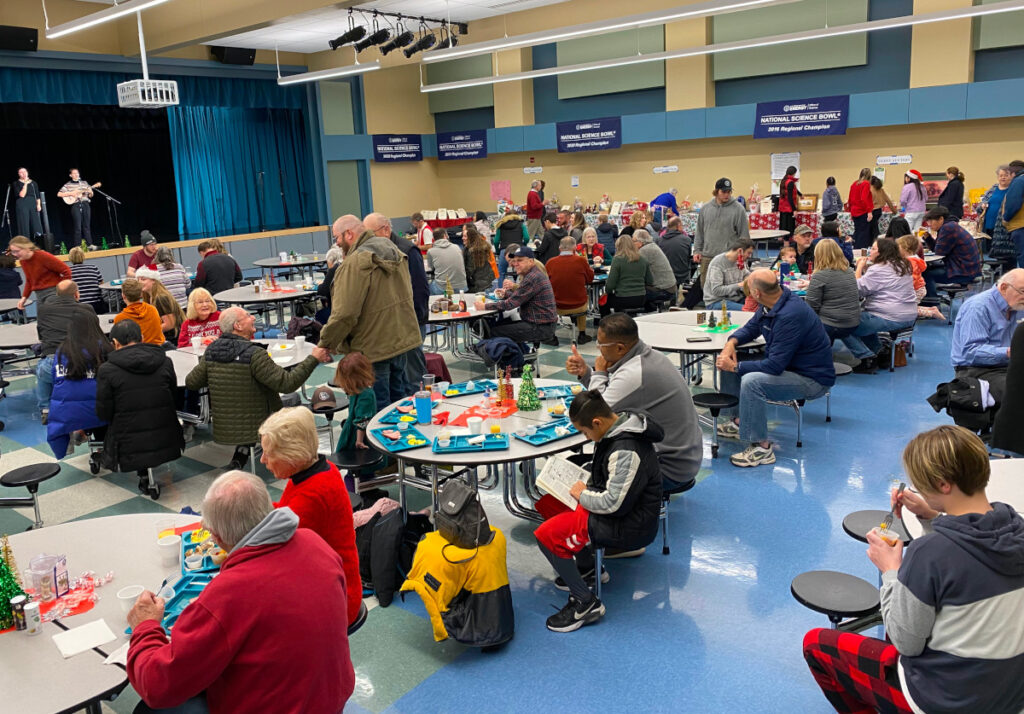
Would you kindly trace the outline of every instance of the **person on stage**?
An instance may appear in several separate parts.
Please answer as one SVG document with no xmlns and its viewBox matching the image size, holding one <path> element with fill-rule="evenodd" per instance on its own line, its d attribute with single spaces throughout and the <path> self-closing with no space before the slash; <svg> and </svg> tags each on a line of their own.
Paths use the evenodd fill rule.
<svg viewBox="0 0 1024 714">
<path fill-rule="evenodd" d="M 71 268 L 65 263 L 44 250 L 40 250 L 32 241 L 23 236 L 15 236 L 10 243 L 9 249 L 12 256 L 18 260 L 25 275 L 25 284 L 17 308 L 23 310 L 29 296 L 35 291 L 37 307 L 56 294 L 56 285 L 63 280 L 72 280 Z"/>
<path fill-rule="evenodd" d="M 70 180 L 64 184 L 57 194 L 60 198 L 73 197 L 77 199 L 71 206 L 73 227 L 70 245 L 79 245 L 83 239 L 87 246 L 92 243 L 91 234 L 91 199 L 93 195 L 93 190 L 89 183 L 80 178 L 80 174 L 78 168 L 71 168 L 70 173 Z"/>
<path fill-rule="evenodd" d="M 18 230 L 18 234 L 33 238 L 42 234 L 41 213 L 41 194 L 37 183 L 30 179 L 27 168 L 19 168 L 18 173 L 18 180 L 12 184 L 12 191 L 15 196 L 15 208 Z"/>
</svg>

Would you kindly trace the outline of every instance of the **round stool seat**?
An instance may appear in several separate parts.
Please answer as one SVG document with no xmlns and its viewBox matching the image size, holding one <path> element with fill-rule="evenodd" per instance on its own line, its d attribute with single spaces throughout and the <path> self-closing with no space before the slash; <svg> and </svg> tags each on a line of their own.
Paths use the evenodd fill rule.
<svg viewBox="0 0 1024 714">
<path fill-rule="evenodd" d="M 693 395 L 692 400 L 695 406 L 709 409 L 720 410 L 725 408 L 736 407 L 739 403 L 739 398 L 733 395 L 716 392 L 708 392 Z"/>
<path fill-rule="evenodd" d="M 383 457 L 381 453 L 373 449 L 347 449 L 340 452 L 334 452 L 328 456 L 328 460 L 336 465 L 343 470 L 355 470 L 379 465 L 382 461 Z"/>
<path fill-rule="evenodd" d="M 957 284 L 941 284 L 936 286 L 936 291 L 946 292 L 951 294 L 955 294 L 966 291 L 967 291 L 969 286 Z"/>
<path fill-rule="evenodd" d="M 15 469 L 0 476 L 0 485 L 8 487 L 16 487 L 27 486 L 31 491 L 34 486 L 59 474 L 61 469 L 60 464 L 56 463 L 40 463 L 29 465 Z"/>
<path fill-rule="evenodd" d="M 828 616 L 833 620 L 862 617 L 878 610 L 880 606 L 879 588 L 861 578 L 844 573 L 833 571 L 808 571 L 797 576 L 791 583 L 791 592 L 797 601 L 810 609 Z"/>
<path fill-rule="evenodd" d="M 866 536 L 870 531 L 879 526 L 888 515 L 889 511 L 877 510 L 864 510 L 852 512 L 843 519 L 843 528 L 846 533 L 858 541 L 867 542 Z M 889 531 L 897 535 L 905 544 L 913 539 L 906 532 L 900 519 L 894 519 Z"/>
<path fill-rule="evenodd" d="M 847 375 L 853 372 L 853 368 L 849 365 L 839 362 L 834 362 L 833 364 L 835 373 L 837 377 Z"/>
<path fill-rule="evenodd" d="M 677 483 L 668 489 L 663 489 L 663 497 L 667 498 L 668 496 L 683 493 L 692 489 L 696 483 L 696 478 L 686 483 Z"/>
<path fill-rule="evenodd" d="M 354 621 L 348 626 L 347 635 L 350 636 L 360 629 L 366 621 L 368 612 L 365 602 L 361 602 L 359 613 Z"/>
</svg>

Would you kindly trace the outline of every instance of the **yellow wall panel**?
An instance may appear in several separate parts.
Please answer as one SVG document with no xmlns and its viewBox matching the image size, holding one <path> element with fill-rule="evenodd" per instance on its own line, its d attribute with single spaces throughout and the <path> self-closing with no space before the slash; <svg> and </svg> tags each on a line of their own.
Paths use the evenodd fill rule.
<svg viewBox="0 0 1024 714">
<path fill-rule="evenodd" d="M 428 159 L 420 162 L 384 163 L 370 163 L 373 203 L 374 210 L 389 216 L 407 216 L 414 212 L 422 210 L 433 210 L 444 205 L 440 201 L 440 186 L 437 173 L 439 163 L 434 159 Z"/>
<path fill-rule="evenodd" d="M 912 32 L 910 88 L 973 82 L 973 35 L 971 19 L 913 25 Z M 914 0 L 914 14 L 944 10 L 972 7 L 973 0 Z"/>
</svg>

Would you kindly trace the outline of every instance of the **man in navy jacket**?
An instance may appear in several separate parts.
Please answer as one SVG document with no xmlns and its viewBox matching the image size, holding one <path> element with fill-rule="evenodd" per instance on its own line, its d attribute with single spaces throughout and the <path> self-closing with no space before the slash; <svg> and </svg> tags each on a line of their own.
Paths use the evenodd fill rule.
<svg viewBox="0 0 1024 714">
<path fill-rule="evenodd" d="M 774 463 L 775 459 L 772 443 L 768 438 L 766 405 L 767 401 L 810 400 L 822 397 L 835 382 L 831 343 L 820 320 L 809 306 L 780 285 L 772 270 L 762 269 L 753 272 L 747 279 L 750 294 L 760 305 L 753 318 L 731 336 L 715 363 L 721 372 L 722 391 L 739 397 L 739 419 L 719 424 L 718 432 L 721 437 L 737 438 L 750 444 L 744 451 L 730 456 L 734 465 L 748 467 Z M 759 336 L 765 339 L 765 353 L 762 359 L 737 361 L 736 347 L 753 341 Z"/>
</svg>

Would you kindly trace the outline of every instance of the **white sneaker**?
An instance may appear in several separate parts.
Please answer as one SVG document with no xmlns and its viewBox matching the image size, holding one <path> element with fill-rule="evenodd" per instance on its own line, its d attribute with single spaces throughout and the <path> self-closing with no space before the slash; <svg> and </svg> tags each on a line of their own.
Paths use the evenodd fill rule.
<svg viewBox="0 0 1024 714">
<path fill-rule="evenodd" d="M 762 465 L 775 463 L 776 460 L 772 445 L 766 448 L 757 443 L 749 447 L 740 453 L 734 454 L 730 457 L 730 461 L 736 466 L 741 467 L 753 467 Z"/>
<path fill-rule="evenodd" d="M 728 420 L 719 423 L 717 427 L 717 433 L 720 438 L 739 439 L 739 428 L 737 424 L 729 418 Z"/>
</svg>

